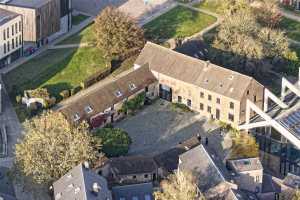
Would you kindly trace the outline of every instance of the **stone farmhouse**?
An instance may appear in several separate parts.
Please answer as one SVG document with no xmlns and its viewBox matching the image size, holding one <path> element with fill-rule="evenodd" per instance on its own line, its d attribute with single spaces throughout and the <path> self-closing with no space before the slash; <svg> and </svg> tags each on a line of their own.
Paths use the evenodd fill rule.
<svg viewBox="0 0 300 200">
<path fill-rule="evenodd" d="M 142 92 L 146 92 L 146 98 L 152 98 L 159 97 L 171 102 L 184 104 L 203 115 L 230 124 L 235 127 L 245 121 L 246 100 L 249 100 L 259 107 L 262 107 L 264 87 L 254 79 L 250 77 L 213 64 L 208 61 L 204 61 L 190 57 L 155 44 L 148 42 L 143 49 L 135 62 L 133 69 L 117 78 L 106 83 L 99 82 L 64 101 L 58 105 L 58 111 L 62 112 L 71 123 L 76 123 L 85 120 L 90 123 L 93 127 L 101 127 L 108 123 L 113 122 L 121 117 L 120 109 L 125 101 Z"/>
</svg>

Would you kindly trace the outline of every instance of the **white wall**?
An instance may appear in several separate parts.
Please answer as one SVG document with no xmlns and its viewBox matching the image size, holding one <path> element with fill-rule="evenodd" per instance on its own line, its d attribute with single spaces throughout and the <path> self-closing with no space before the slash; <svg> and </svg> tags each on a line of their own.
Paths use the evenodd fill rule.
<svg viewBox="0 0 300 200">
<path fill-rule="evenodd" d="M 15 18 L 0 26 L 0 59 L 1 59 L 14 52 L 15 51 L 20 49 L 23 45 L 22 30 L 19 29 L 19 23 L 21 23 L 22 24 L 22 28 L 23 30 L 22 18 L 22 17 L 20 14 L 19 16 Z M 6 53 L 4 53 L 4 44 L 6 44 Z M 14 26 L 14 34 L 12 34 L 12 26 Z M 17 31 L 16 33 L 15 25 L 17 22 Z M 9 29 L 9 34 L 7 38 L 7 35 L 7 29 Z M 20 46 L 19 39 L 21 36 L 21 44 Z M 12 42 L 14 39 L 14 49 L 12 44 Z M 8 42 L 10 47 L 8 52 Z M 5 32 L 5 40 L 4 37 L 4 30 Z M 16 42 L 17 40 L 17 44 L 16 46 Z"/>
</svg>

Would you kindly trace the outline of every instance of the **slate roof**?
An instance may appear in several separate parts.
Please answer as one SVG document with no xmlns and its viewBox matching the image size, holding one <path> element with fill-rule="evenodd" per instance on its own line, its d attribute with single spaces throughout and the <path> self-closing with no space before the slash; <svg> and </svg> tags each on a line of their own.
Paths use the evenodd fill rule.
<svg viewBox="0 0 300 200">
<path fill-rule="evenodd" d="M 3 9 L 0 8 L 0 26 L 15 18 L 15 17 L 19 16 L 19 14 Z"/>
<path fill-rule="evenodd" d="M 123 186 L 116 186 L 112 188 L 113 198 L 116 200 L 135 200 L 134 198 L 134 197 L 138 198 L 136 200 L 154 200 L 153 195 L 153 187 L 152 183 L 144 183 L 140 184 L 136 184 Z"/>
<path fill-rule="evenodd" d="M 179 156 L 189 150 L 195 147 L 200 144 L 198 139 L 197 137 L 193 137 L 189 139 L 166 151 L 161 153 L 154 156 L 154 159 L 159 167 L 161 167 L 165 170 L 169 172 L 172 172 L 178 168 L 178 164 Z"/>
<path fill-rule="evenodd" d="M 5 167 L 1 167 L 0 165 L 0 197 L 4 198 L 4 200 L 16 200 L 15 194 L 12 182 L 11 181 L 7 175 L 8 175 L 9 169 Z"/>
<path fill-rule="evenodd" d="M 4 4 L 13 6 L 29 8 L 38 8 L 51 1 L 54 1 L 52 0 L 11 0 L 6 3 L 2 3 Z M 1 1 L 0 3 L 1 5 Z"/>
<path fill-rule="evenodd" d="M 263 170 L 263 167 L 259 159 L 260 158 L 244 158 L 246 159 L 242 159 L 230 160 L 228 161 L 230 164 L 233 170 L 235 170 L 237 172 L 244 172 L 258 170 Z"/>
<path fill-rule="evenodd" d="M 54 196 L 55 200 L 68 200 L 72 199 L 89 200 L 112 200 L 111 193 L 108 189 L 106 179 L 99 175 L 95 173 L 88 168 L 83 166 L 82 164 L 79 164 L 58 180 L 54 182 L 53 186 L 54 190 Z M 93 184 L 96 183 L 101 187 L 98 193 L 93 192 Z"/>
<path fill-rule="evenodd" d="M 119 175 L 127 175 L 136 174 L 151 173 L 157 170 L 157 166 L 153 158 L 152 157 L 140 156 L 128 156 L 124 157 L 121 157 L 111 158 L 110 163 L 112 170 Z"/>
<path fill-rule="evenodd" d="M 74 121 L 74 115 L 77 114 L 79 115 L 81 120 L 83 120 L 102 112 L 106 109 L 110 107 L 128 97 L 134 94 L 149 85 L 157 81 L 153 74 L 150 72 L 149 67 L 145 65 L 133 71 L 107 83 L 99 82 L 90 87 L 83 90 L 75 95 L 70 97 L 66 100 L 57 105 L 58 111 L 62 112 L 69 121 L 72 122 Z M 94 110 L 90 113 L 85 113 L 85 109 L 88 105 Z M 131 90 L 128 85 L 133 83 L 137 89 Z M 118 97 L 114 94 L 119 90 L 122 94 L 122 97 Z"/>
<path fill-rule="evenodd" d="M 181 171 L 187 171 L 192 173 L 199 180 L 197 186 L 198 184 L 199 189 L 204 193 L 210 189 L 226 181 L 224 177 L 207 152 L 203 146 L 204 145 L 198 145 L 198 146 L 186 152 L 179 156 L 179 164 L 178 169 Z"/>
<path fill-rule="evenodd" d="M 161 46 L 150 42 L 147 42 L 136 61 L 135 64 L 140 65 L 148 64 L 151 70 L 182 81 L 195 85 L 199 87 L 233 99 L 240 101 L 246 92 L 246 90 L 251 81 L 255 81 L 253 78 L 228 69 L 218 66 L 214 64 L 185 55 Z"/>
</svg>

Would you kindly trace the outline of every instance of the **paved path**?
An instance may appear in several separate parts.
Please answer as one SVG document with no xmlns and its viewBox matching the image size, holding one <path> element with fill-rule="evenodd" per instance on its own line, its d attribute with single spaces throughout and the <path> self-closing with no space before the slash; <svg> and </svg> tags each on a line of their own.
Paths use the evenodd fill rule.
<svg viewBox="0 0 300 200">
<path fill-rule="evenodd" d="M 2 69 L 0 69 L 0 73 L 1 73 L 5 74 L 23 64 L 46 51 L 47 50 L 52 46 L 62 41 L 68 37 L 78 32 L 90 24 L 94 19 L 94 17 L 89 17 L 89 18 L 85 20 L 81 23 L 79 25 L 73 26 L 71 30 L 67 33 L 63 35 L 56 39 L 52 42 L 47 45 L 45 45 L 32 55 L 27 57 L 23 57 L 19 59 L 15 62 L 8 66 Z"/>
<path fill-rule="evenodd" d="M 79 44 L 73 44 L 57 45 L 51 45 L 48 49 L 52 50 L 55 49 L 59 49 L 74 48 L 78 48 L 91 47 L 95 45 L 91 43 L 81 43 Z"/>
<path fill-rule="evenodd" d="M 286 9 L 281 9 L 281 11 L 282 15 L 286 17 L 294 20 L 300 22 L 300 16 L 296 14 L 291 11 L 285 10 Z"/>
</svg>

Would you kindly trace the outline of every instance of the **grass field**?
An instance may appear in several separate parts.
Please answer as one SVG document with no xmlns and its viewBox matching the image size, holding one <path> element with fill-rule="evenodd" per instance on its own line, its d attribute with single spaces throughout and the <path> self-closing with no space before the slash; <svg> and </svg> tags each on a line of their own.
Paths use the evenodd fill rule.
<svg viewBox="0 0 300 200">
<path fill-rule="evenodd" d="M 72 16 L 72 25 L 76 25 L 80 24 L 80 23 L 90 17 L 82 14 L 78 14 L 80 15 Z"/>
<path fill-rule="evenodd" d="M 205 28 L 212 24 L 216 21 L 216 18 L 212 16 L 199 12 L 180 6 L 178 6 L 148 23 L 144 26 L 145 30 L 145 34 L 147 38 L 152 39 L 168 39 L 178 37 L 187 37 L 199 32 Z"/>
<path fill-rule="evenodd" d="M 21 93 L 27 89 L 34 89 L 40 87 L 44 87 L 48 88 L 50 93 L 58 98 L 60 92 L 65 89 L 70 89 L 78 85 L 89 76 L 100 70 L 105 68 L 106 64 L 105 60 L 102 56 L 102 54 L 97 48 L 81 48 L 79 49 L 69 49 L 49 50 L 8 73 L 4 78 L 10 93 L 16 93 L 15 88 L 18 89 L 17 93 Z"/>
<path fill-rule="evenodd" d="M 284 17 L 280 23 L 280 28 L 281 28 L 286 32 L 288 37 L 291 39 L 298 41 L 300 41 L 300 22 Z"/>
<path fill-rule="evenodd" d="M 211 12 L 217 13 L 219 12 L 218 8 L 220 7 L 220 3 L 216 0 L 205 0 L 201 2 L 194 5 L 193 7 L 201 9 L 207 10 Z"/>
<path fill-rule="evenodd" d="M 60 41 L 59 45 L 66 44 L 73 44 L 86 43 L 94 43 L 95 41 L 95 37 L 93 31 L 93 24 L 90 25 L 81 31 L 67 38 L 61 42 Z"/>
</svg>

